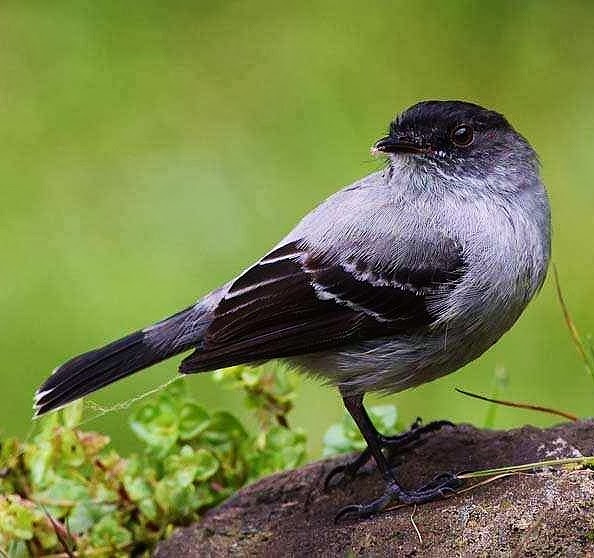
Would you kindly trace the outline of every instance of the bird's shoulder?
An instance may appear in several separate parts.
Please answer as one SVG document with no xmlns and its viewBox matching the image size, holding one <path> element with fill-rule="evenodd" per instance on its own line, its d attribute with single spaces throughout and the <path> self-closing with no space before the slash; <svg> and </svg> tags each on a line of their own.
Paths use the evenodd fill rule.
<svg viewBox="0 0 594 558">
<path fill-rule="evenodd" d="M 461 227 L 449 226 L 451 215 L 440 200 L 410 195 L 392 181 L 387 170 L 372 174 L 337 192 L 303 218 L 299 224 L 276 246 L 275 250 L 292 243 L 301 246 L 310 260 L 340 266 L 357 277 L 385 281 L 388 276 L 397 276 L 411 286 L 419 281 L 423 283 L 428 280 L 437 282 L 459 276 L 464 266 L 464 252 L 466 239 L 460 235 Z"/>
</svg>

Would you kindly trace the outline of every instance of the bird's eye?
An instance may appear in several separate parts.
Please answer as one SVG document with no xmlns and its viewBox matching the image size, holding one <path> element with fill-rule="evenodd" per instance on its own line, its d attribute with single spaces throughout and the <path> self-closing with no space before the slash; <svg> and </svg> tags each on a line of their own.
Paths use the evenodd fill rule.
<svg viewBox="0 0 594 558">
<path fill-rule="evenodd" d="M 452 142 L 457 146 L 462 147 L 466 147 L 470 145 L 473 141 L 474 137 L 473 129 L 469 126 L 464 124 L 455 127 L 452 131 L 450 137 Z"/>
</svg>

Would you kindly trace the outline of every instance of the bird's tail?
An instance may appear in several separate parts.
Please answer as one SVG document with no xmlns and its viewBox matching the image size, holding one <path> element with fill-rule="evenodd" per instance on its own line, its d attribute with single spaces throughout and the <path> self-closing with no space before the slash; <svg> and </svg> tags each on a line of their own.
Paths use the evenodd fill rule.
<svg viewBox="0 0 594 558">
<path fill-rule="evenodd" d="M 34 409 L 36 417 L 56 409 L 127 376 L 173 356 L 190 348 L 198 342 L 208 320 L 206 313 L 198 306 L 192 306 L 152 326 L 132 333 L 101 348 L 77 356 L 58 367 L 36 392 Z"/>
</svg>

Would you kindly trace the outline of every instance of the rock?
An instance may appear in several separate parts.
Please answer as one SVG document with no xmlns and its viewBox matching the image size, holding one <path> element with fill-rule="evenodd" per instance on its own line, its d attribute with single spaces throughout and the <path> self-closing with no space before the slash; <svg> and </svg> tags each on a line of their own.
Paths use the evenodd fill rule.
<svg viewBox="0 0 594 558">
<path fill-rule="evenodd" d="M 170 539 L 159 544 L 155 555 L 159 558 L 189 556 L 340 556 L 422 556 L 435 557 L 482 556 L 497 557 L 594 556 L 594 472 L 588 469 L 568 471 L 545 470 L 536 474 L 515 475 L 482 485 L 442 500 L 418 506 L 403 506 L 368 519 L 334 523 L 335 514 L 343 505 L 368 501 L 381 493 L 384 484 L 372 466 L 351 482 L 323 492 L 323 480 L 334 466 L 347 461 L 348 455 L 313 463 L 298 470 L 273 475 L 243 489 L 217 508 L 212 510 L 197 524 L 176 530 Z M 594 455 L 594 421 L 581 421 L 542 430 L 530 427 L 507 431 L 484 431 L 470 426 L 446 427 L 423 440 L 403 456 L 391 458 L 392 463 L 398 464 L 398 477 L 406 487 L 418 486 L 444 471 L 470 471 L 555 458 Z"/>
</svg>

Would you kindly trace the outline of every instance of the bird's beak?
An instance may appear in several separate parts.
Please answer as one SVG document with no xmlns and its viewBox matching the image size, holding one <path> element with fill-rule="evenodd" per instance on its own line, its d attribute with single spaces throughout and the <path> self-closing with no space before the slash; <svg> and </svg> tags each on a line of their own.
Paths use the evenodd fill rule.
<svg viewBox="0 0 594 558">
<path fill-rule="evenodd" d="M 375 143 L 371 149 L 371 155 L 377 155 L 383 153 L 426 153 L 428 148 L 418 142 L 406 137 L 400 137 L 386 136 Z"/>
</svg>

